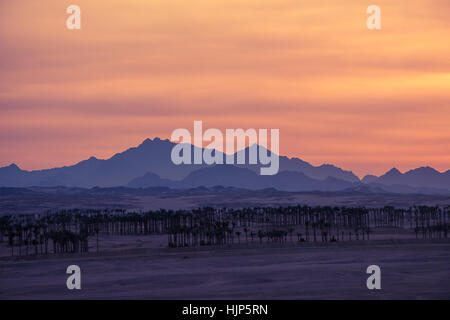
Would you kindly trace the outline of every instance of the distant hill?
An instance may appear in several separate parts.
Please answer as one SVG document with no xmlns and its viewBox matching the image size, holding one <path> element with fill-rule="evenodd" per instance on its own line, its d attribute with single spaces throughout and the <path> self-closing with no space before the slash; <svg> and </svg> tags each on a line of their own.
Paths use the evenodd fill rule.
<svg viewBox="0 0 450 320">
<path fill-rule="evenodd" d="M 284 156 L 279 156 L 280 166 L 280 171 L 297 172 L 302 172 L 307 176 L 314 179 L 321 180 L 331 177 L 351 182 L 360 182 L 359 178 L 351 171 L 347 171 L 330 164 L 323 164 L 319 166 L 314 166 L 305 161 L 298 158 L 291 158 Z M 245 153 L 246 164 L 248 163 L 249 155 L 249 150 L 254 148 L 258 153 L 259 149 L 257 148 L 264 148 L 257 145 L 254 145 L 240 151 L 236 154 Z M 240 167 L 244 167 L 254 171 L 259 172 L 260 165 L 250 165 L 237 165 Z M 268 150 L 264 149 L 266 151 Z"/>
<path fill-rule="evenodd" d="M 0 187 L 53 187 L 58 186 L 88 188 L 97 186 L 103 188 L 125 186 L 137 188 L 162 187 L 187 189 L 219 186 L 257 190 L 272 188 L 284 191 L 329 191 L 344 190 L 369 193 L 389 192 L 400 193 L 446 194 L 450 192 L 450 170 L 442 173 L 430 167 L 422 167 L 402 173 L 394 168 L 379 177 L 369 175 L 363 178 L 362 183 L 351 171 L 347 171 L 330 164 L 314 166 L 298 158 L 280 157 L 279 174 L 272 176 L 260 176 L 260 165 L 248 165 L 249 152 L 258 151 L 261 147 L 254 145 L 237 152 L 235 156 L 243 153 L 247 164 L 239 165 L 173 165 L 170 155 L 175 143 L 157 138 L 144 140 L 140 145 L 116 154 L 112 157 L 104 160 L 93 157 L 70 166 L 41 170 L 28 171 L 22 170 L 15 164 L 0 168 Z M 191 152 L 198 148 L 190 145 Z M 225 154 L 216 151 L 223 159 Z"/>
<path fill-rule="evenodd" d="M 295 172 L 283 171 L 273 176 L 262 176 L 249 169 L 241 168 L 231 165 L 217 165 L 196 170 L 183 179 L 178 181 L 174 181 L 169 179 L 163 179 L 153 173 L 148 173 L 141 177 L 132 179 L 127 186 L 133 188 L 144 188 L 165 187 L 173 189 L 193 190 L 197 188 L 226 187 L 251 190 L 274 189 L 281 191 L 290 191 L 294 192 L 311 191 L 340 191 L 348 193 L 381 194 L 389 193 L 408 194 L 435 194 L 450 195 L 450 190 L 422 187 L 414 187 L 403 185 L 385 185 L 377 183 L 364 184 L 360 182 L 351 182 L 330 177 L 323 180 L 313 179 L 300 172 Z"/>
<path fill-rule="evenodd" d="M 183 179 L 196 170 L 202 168 L 209 167 L 205 165 L 174 165 L 170 159 L 171 150 L 175 144 L 169 141 L 156 138 L 152 140 L 147 139 L 137 146 L 116 154 L 112 157 L 104 160 L 93 157 L 82 161 L 74 165 L 50 169 L 28 171 L 22 170 L 15 164 L 6 167 L 0 168 L 0 186 L 12 187 L 45 186 L 92 187 L 94 186 L 107 187 L 126 185 L 133 179 L 140 177 L 149 172 L 156 174 L 162 179 L 179 180 Z M 330 165 L 325 165 L 316 167 L 296 158 L 290 159 L 286 157 L 280 157 L 280 171 L 302 172 L 309 177 L 316 179 L 325 179 L 330 176 L 339 179 L 351 181 L 360 181 L 353 173 Z M 255 172 L 259 172 L 259 165 L 245 165 L 242 166 Z M 248 153 L 249 148 L 239 151 Z M 190 146 L 192 152 L 196 147 Z M 220 152 L 221 157 L 225 156 Z"/>
<path fill-rule="evenodd" d="M 42 170 L 26 171 L 22 170 L 15 165 L 0 168 L 0 186 L 13 186 L 17 187 L 34 186 L 67 186 L 90 187 L 96 186 L 107 187 L 125 185 L 132 179 L 143 175 L 148 172 L 154 172 L 163 177 L 173 179 L 181 179 L 191 172 L 201 167 L 201 165 L 178 166 L 173 164 L 170 157 L 171 151 L 174 144 L 167 140 L 162 140 L 156 138 L 153 140 L 147 139 L 138 146 L 116 154 L 109 159 L 103 160 L 92 157 L 88 159 L 71 166 Z"/>
<path fill-rule="evenodd" d="M 294 172 L 284 171 L 272 176 L 263 176 L 251 170 L 230 165 L 217 165 L 215 166 L 199 169 L 191 173 L 185 178 L 180 181 L 172 181 L 161 179 L 153 173 L 148 173 L 140 178 L 133 179 L 127 186 L 145 188 L 159 186 L 164 186 L 174 188 L 190 189 L 202 186 L 207 187 L 221 186 L 257 190 L 272 188 L 282 191 L 332 191 L 350 187 L 354 183 L 329 177 L 324 180 L 319 180 L 313 179 L 300 172 Z"/>
<path fill-rule="evenodd" d="M 362 180 L 363 183 L 372 183 L 390 186 L 404 186 L 416 188 L 430 188 L 450 190 L 450 170 L 442 173 L 430 167 L 421 167 L 416 169 L 410 170 L 402 174 L 398 169 L 394 168 L 379 177 L 373 176 L 365 176 Z"/>
</svg>

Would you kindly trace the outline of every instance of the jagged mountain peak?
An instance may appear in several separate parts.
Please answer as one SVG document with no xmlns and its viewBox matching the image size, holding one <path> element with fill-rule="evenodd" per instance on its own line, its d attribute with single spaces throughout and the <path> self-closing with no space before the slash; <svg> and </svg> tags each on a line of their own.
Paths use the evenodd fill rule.
<svg viewBox="0 0 450 320">
<path fill-rule="evenodd" d="M 386 175 L 400 175 L 402 174 L 397 168 L 393 167 L 393 168 L 389 170 L 389 171 L 384 174 Z"/>
<path fill-rule="evenodd" d="M 5 168 L 8 168 L 14 170 L 21 170 L 18 165 L 14 164 L 16 163 L 11 163 L 10 165 Z"/>
<path fill-rule="evenodd" d="M 167 139 L 162 139 L 158 137 L 156 137 L 152 139 L 151 138 L 147 138 L 141 142 L 139 146 L 138 147 L 150 145 L 155 145 L 159 143 L 164 144 L 174 144 Z"/>
<path fill-rule="evenodd" d="M 397 168 L 393 168 L 379 177 L 372 178 L 368 179 L 364 178 L 363 181 L 367 183 L 378 183 L 386 185 L 400 185 L 412 187 L 423 187 L 450 190 L 450 175 L 445 173 L 441 173 L 435 169 L 429 166 L 424 166 L 402 173 Z"/>
<path fill-rule="evenodd" d="M 405 174 L 417 173 L 424 174 L 440 174 L 440 172 L 433 168 L 429 166 L 423 166 L 421 167 L 407 171 Z"/>
</svg>

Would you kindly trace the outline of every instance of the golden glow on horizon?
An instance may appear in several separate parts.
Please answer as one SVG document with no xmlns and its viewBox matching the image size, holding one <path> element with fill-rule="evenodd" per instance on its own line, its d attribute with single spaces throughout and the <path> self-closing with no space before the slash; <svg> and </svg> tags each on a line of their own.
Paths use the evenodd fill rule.
<svg viewBox="0 0 450 320">
<path fill-rule="evenodd" d="M 366 7 L 372 3 L 360 0 L 339 1 L 258 0 L 153 0 L 41 1 L 19 0 L 0 3 L 0 167 L 15 162 L 23 169 L 36 169 L 72 164 L 93 155 L 99 158 L 107 158 L 150 137 L 168 138 L 175 128 L 192 128 L 194 120 L 202 120 L 205 128 L 280 128 L 280 154 L 299 157 L 313 164 L 332 163 L 359 175 L 383 173 L 394 166 L 403 171 L 428 164 L 442 171 L 450 169 L 450 35 L 449 2 L 442 0 L 393 1 L 381 0 L 375 3 L 381 7 L 382 31 L 369 31 L 366 27 Z M 71 4 L 80 5 L 82 30 L 70 31 L 65 28 L 66 9 Z"/>
</svg>

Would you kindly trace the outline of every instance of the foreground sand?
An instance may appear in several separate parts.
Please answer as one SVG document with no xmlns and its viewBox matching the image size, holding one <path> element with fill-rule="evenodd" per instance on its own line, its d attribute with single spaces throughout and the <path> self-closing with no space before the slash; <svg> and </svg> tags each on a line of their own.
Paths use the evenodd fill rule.
<svg viewBox="0 0 450 320">
<path fill-rule="evenodd" d="M 349 243 L 329 244 L 325 246 L 315 246 L 264 248 L 204 249 L 199 250 L 185 249 L 167 249 L 149 248 L 115 250 L 99 254 L 54 256 L 42 258 L 19 258 L 1 257 L 0 262 L 0 299 L 77 299 L 81 298 L 100 299 L 258 299 L 450 299 L 450 242 L 429 242 L 408 240 L 404 241 L 374 241 L 368 244 Z M 372 264 L 378 264 L 382 270 L 382 291 L 369 291 L 366 287 L 366 267 Z M 69 291 L 65 284 L 67 277 L 65 270 L 71 264 L 80 265 L 82 272 L 82 291 Z"/>
</svg>

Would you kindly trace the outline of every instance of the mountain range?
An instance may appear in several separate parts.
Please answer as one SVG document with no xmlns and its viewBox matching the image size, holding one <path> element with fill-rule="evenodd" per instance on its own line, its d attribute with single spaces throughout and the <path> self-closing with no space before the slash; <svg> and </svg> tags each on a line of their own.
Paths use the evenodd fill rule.
<svg viewBox="0 0 450 320">
<path fill-rule="evenodd" d="M 379 177 L 368 175 L 361 180 L 354 174 L 330 164 L 314 166 L 298 158 L 280 157 L 280 169 L 278 174 L 271 176 L 259 176 L 260 165 L 208 165 L 204 164 L 180 165 L 173 164 L 170 157 L 174 143 L 156 138 L 144 140 L 139 146 L 128 149 L 108 159 L 98 159 L 93 157 L 70 166 L 41 170 L 26 171 L 13 164 L 0 168 L 0 186 L 7 187 L 52 186 L 61 186 L 90 188 L 95 186 L 104 187 L 126 186 L 136 188 L 163 187 L 189 189 L 202 186 L 209 187 L 218 186 L 255 189 L 273 188 L 284 191 L 316 191 L 363 190 L 367 192 L 424 193 L 450 193 L 450 170 L 442 173 L 430 167 L 422 167 L 402 173 L 394 168 Z M 261 146 L 253 145 L 236 153 L 244 152 L 247 164 L 250 150 Z M 191 153 L 197 147 L 190 145 Z M 226 156 L 222 153 L 216 151 L 222 157 Z"/>
</svg>

